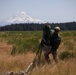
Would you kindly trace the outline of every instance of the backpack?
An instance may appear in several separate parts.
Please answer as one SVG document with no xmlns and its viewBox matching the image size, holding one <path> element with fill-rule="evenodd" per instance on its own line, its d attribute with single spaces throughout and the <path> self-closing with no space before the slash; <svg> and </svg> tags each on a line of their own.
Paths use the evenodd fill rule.
<svg viewBox="0 0 76 75">
<path fill-rule="evenodd" d="M 46 45 L 50 45 L 50 39 L 51 31 L 51 27 L 49 25 L 45 25 L 43 29 L 42 42 L 42 43 Z"/>
</svg>

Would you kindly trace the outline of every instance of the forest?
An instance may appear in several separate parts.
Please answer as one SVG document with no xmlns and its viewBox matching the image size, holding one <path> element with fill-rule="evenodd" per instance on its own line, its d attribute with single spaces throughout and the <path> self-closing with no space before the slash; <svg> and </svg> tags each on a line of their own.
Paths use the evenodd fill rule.
<svg viewBox="0 0 76 75">
<path fill-rule="evenodd" d="M 35 30 L 40 31 L 44 28 L 42 27 L 47 23 L 20 23 L 18 24 L 14 24 L 2 26 L 0 27 L 0 31 L 37 31 Z M 56 26 L 58 26 L 62 29 L 60 30 L 76 30 L 76 22 L 68 22 L 64 23 L 48 23 L 51 27 L 52 29 Z"/>
</svg>

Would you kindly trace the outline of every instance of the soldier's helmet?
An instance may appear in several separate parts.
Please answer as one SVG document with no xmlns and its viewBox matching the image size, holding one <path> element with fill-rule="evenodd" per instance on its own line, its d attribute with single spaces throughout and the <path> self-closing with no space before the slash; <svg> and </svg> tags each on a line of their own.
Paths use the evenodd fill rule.
<svg viewBox="0 0 76 75">
<path fill-rule="evenodd" d="M 53 29 L 58 32 L 60 31 L 60 27 L 57 26 Z"/>
<path fill-rule="evenodd" d="M 50 27 L 49 23 L 46 23 L 46 24 L 43 28 L 44 31 L 49 31 L 51 29 L 51 25 Z"/>
</svg>

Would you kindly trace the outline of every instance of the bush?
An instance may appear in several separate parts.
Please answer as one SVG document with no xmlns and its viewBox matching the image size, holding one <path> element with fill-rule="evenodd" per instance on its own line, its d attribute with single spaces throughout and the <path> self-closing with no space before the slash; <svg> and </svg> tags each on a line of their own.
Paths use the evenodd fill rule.
<svg viewBox="0 0 76 75">
<path fill-rule="evenodd" d="M 67 51 L 62 52 L 59 56 L 59 58 L 63 60 L 66 59 L 74 57 L 74 54 Z"/>
<path fill-rule="evenodd" d="M 13 48 L 11 52 L 11 56 L 12 55 L 16 54 L 16 47 L 14 45 Z"/>
</svg>

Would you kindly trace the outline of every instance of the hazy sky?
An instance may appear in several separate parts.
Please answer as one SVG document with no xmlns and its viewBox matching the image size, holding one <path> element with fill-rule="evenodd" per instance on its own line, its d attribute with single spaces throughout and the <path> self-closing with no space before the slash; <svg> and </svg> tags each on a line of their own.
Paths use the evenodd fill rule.
<svg viewBox="0 0 76 75">
<path fill-rule="evenodd" d="M 27 12 L 30 16 L 41 20 L 47 22 L 51 22 L 49 23 L 54 22 L 54 23 L 61 22 L 65 22 L 76 21 L 76 0 L 0 0 L 0 20 L 2 20 L 12 16 L 18 12 Z"/>
</svg>

